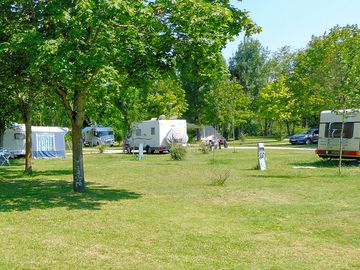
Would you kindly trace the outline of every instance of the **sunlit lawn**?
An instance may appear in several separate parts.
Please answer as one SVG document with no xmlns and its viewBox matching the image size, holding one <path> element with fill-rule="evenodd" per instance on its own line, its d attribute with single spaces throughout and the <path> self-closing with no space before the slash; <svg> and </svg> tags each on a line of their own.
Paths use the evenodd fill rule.
<svg viewBox="0 0 360 270">
<path fill-rule="evenodd" d="M 216 152 L 213 160 L 212 154 L 205 155 L 192 150 L 183 162 L 170 161 L 169 155 L 146 155 L 143 161 L 134 160 L 132 156 L 121 154 L 86 154 L 85 159 L 87 188 L 85 194 L 76 194 L 71 191 L 71 158 L 51 160 L 37 160 L 33 162 L 34 174 L 31 178 L 22 176 L 23 160 L 16 160 L 11 167 L 0 167 L 0 269 L 360 269 L 360 167 L 346 166 L 341 177 L 337 175 L 336 163 L 319 160 L 312 151 L 282 150 L 267 150 L 268 171 L 256 171 L 256 150 L 235 150 L 229 149 Z M 208 184 L 214 175 L 225 174 L 229 169 L 230 175 L 224 186 L 212 186 Z M 293 166 L 316 167 L 316 169 L 296 168 Z"/>
</svg>

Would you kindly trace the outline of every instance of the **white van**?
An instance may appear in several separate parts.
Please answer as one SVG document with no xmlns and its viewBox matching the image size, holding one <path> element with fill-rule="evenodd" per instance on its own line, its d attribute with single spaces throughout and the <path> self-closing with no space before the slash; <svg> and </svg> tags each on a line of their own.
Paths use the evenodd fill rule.
<svg viewBox="0 0 360 270">
<path fill-rule="evenodd" d="M 320 121 L 318 145 L 316 152 L 321 158 L 339 158 L 340 148 L 340 141 L 343 117 L 343 110 L 339 111 L 322 111 L 320 115 Z M 342 144 L 342 157 L 348 159 L 360 159 L 360 110 L 345 110 L 344 126 Z"/>
<path fill-rule="evenodd" d="M 133 123 L 131 134 L 127 138 L 124 143 L 124 147 L 127 152 L 130 152 L 135 149 L 138 149 L 140 144 L 142 144 L 147 153 L 154 153 L 155 151 L 162 152 L 166 151 L 170 151 L 171 147 L 173 143 L 179 143 L 184 144 L 188 142 L 187 127 L 186 120 L 175 119 L 173 120 L 165 120 L 153 118 L 151 120 L 145 121 L 138 123 Z"/>
</svg>

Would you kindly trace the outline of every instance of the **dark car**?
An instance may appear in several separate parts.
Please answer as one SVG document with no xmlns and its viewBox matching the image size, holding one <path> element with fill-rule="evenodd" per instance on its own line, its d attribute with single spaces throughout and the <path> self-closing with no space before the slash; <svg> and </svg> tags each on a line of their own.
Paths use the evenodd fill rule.
<svg viewBox="0 0 360 270">
<path fill-rule="evenodd" d="M 299 134 L 296 134 L 290 137 L 289 142 L 292 144 L 309 144 L 316 143 L 318 142 L 319 134 L 319 129 L 315 128 L 315 129 L 306 130 Z"/>
</svg>

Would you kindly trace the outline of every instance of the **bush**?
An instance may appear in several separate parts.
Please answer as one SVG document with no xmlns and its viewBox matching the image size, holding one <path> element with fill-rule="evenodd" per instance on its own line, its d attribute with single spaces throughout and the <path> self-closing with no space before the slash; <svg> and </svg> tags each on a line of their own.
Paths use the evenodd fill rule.
<svg viewBox="0 0 360 270">
<path fill-rule="evenodd" d="M 203 142 L 201 143 L 200 143 L 199 147 L 199 151 L 204 154 L 208 154 L 210 152 L 210 148 L 208 144 Z"/>
<path fill-rule="evenodd" d="M 104 153 L 104 152 L 107 147 L 105 144 L 101 144 L 97 146 L 97 147 L 99 151 L 99 153 L 102 153 L 100 154 Z"/>
<path fill-rule="evenodd" d="M 186 153 L 186 149 L 183 145 L 179 144 L 174 144 L 171 149 L 170 155 L 172 160 L 183 160 L 185 157 Z"/>
</svg>

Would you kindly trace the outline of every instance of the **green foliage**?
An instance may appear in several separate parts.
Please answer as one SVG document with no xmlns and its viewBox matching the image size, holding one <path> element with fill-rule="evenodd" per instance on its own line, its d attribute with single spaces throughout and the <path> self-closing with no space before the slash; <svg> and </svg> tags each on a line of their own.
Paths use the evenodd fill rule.
<svg viewBox="0 0 360 270">
<path fill-rule="evenodd" d="M 230 126 L 234 128 L 234 127 L 246 122 L 246 120 L 250 118 L 249 104 L 250 102 L 249 97 L 245 94 L 241 85 L 234 80 L 229 80 L 225 77 L 220 81 L 216 82 L 210 90 L 205 98 L 206 106 L 204 110 L 204 122 L 211 125 L 219 126 L 225 129 Z"/>
<path fill-rule="evenodd" d="M 181 85 L 177 80 L 170 78 L 165 78 L 155 82 L 147 96 L 147 110 L 148 118 L 157 117 L 160 115 L 164 115 L 168 118 L 175 116 L 180 117 L 186 111 L 188 107 L 185 98 L 185 94 L 184 90 Z"/>
<path fill-rule="evenodd" d="M 186 155 L 187 152 L 185 147 L 181 144 L 175 144 L 171 147 L 170 156 L 172 160 L 174 160 L 179 161 L 184 159 Z"/>
<path fill-rule="evenodd" d="M 294 71 L 293 87 L 299 106 L 303 108 L 308 108 L 303 112 L 305 116 L 319 116 L 320 111 L 327 109 L 331 110 L 358 107 L 360 94 L 359 74 L 360 66 L 360 31 L 356 25 L 349 25 L 344 27 L 336 26 L 322 36 L 318 37 L 313 37 L 307 48 L 303 52 L 299 53 Z"/>
</svg>

